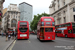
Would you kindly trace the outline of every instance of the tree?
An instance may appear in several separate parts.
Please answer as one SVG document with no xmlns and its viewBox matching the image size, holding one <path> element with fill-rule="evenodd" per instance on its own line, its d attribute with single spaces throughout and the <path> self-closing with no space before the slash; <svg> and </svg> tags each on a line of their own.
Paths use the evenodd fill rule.
<svg viewBox="0 0 75 50">
<path fill-rule="evenodd" d="M 50 15 L 44 12 L 45 13 L 34 15 L 34 19 L 32 21 L 30 25 L 30 27 L 32 30 L 36 30 L 37 28 L 37 24 L 41 17 L 46 16 L 50 16 Z"/>
</svg>

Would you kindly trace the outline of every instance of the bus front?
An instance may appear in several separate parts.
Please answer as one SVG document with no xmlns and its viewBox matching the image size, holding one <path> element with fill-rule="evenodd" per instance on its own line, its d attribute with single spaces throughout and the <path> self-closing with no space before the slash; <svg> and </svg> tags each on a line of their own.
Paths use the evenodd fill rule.
<svg viewBox="0 0 75 50">
<path fill-rule="evenodd" d="M 75 23 L 72 23 L 73 31 L 73 37 L 75 37 Z"/>
<path fill-rule="evenodd" d="M 18 26 L 18 30 L 17 39 L 29 39 L 29 25 L 27 21 L 19 21 Z"/>
<path fill-rule="evenodd" d="M 41 27 L 40 31 L 41 29 L 40 36 L 40 40 L 55 40 L 55 22 L 53 17 L 42 17 L 41 20 Z"/>
</svg>

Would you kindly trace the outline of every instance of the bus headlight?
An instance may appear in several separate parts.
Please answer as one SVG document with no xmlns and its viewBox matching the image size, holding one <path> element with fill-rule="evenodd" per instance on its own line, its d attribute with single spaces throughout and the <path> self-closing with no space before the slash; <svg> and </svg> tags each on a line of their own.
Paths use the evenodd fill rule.
<svg viewBox="0 0 75 50">
<path fill-rule="evenodd" d="M 18 32 L 19 34 L 19 31 Z"/>
</svg>

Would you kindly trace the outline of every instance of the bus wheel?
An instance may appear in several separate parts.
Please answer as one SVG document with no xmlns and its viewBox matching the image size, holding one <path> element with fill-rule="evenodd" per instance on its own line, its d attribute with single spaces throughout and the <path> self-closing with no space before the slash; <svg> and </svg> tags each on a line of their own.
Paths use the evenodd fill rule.
<svg viewBox="0 0 75 50">
<path fill-rule="evenodd" d="M 67 38 L 67 35 L 64 36 Z"/>
</svg>

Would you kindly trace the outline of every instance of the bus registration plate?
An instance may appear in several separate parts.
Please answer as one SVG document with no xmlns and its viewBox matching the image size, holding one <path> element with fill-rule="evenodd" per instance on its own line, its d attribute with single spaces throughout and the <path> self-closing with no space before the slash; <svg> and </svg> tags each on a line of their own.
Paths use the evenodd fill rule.
<svg viewBox="0 0 75 50">
<path fill-rule="evenodd" d="M 50 39 L 50 37 L 47 38 Z"/>
<path fill-rule="evenodd" d="M 20 34 L 20 37 L 27 37 L 27 34 Z"/>
</svg>

